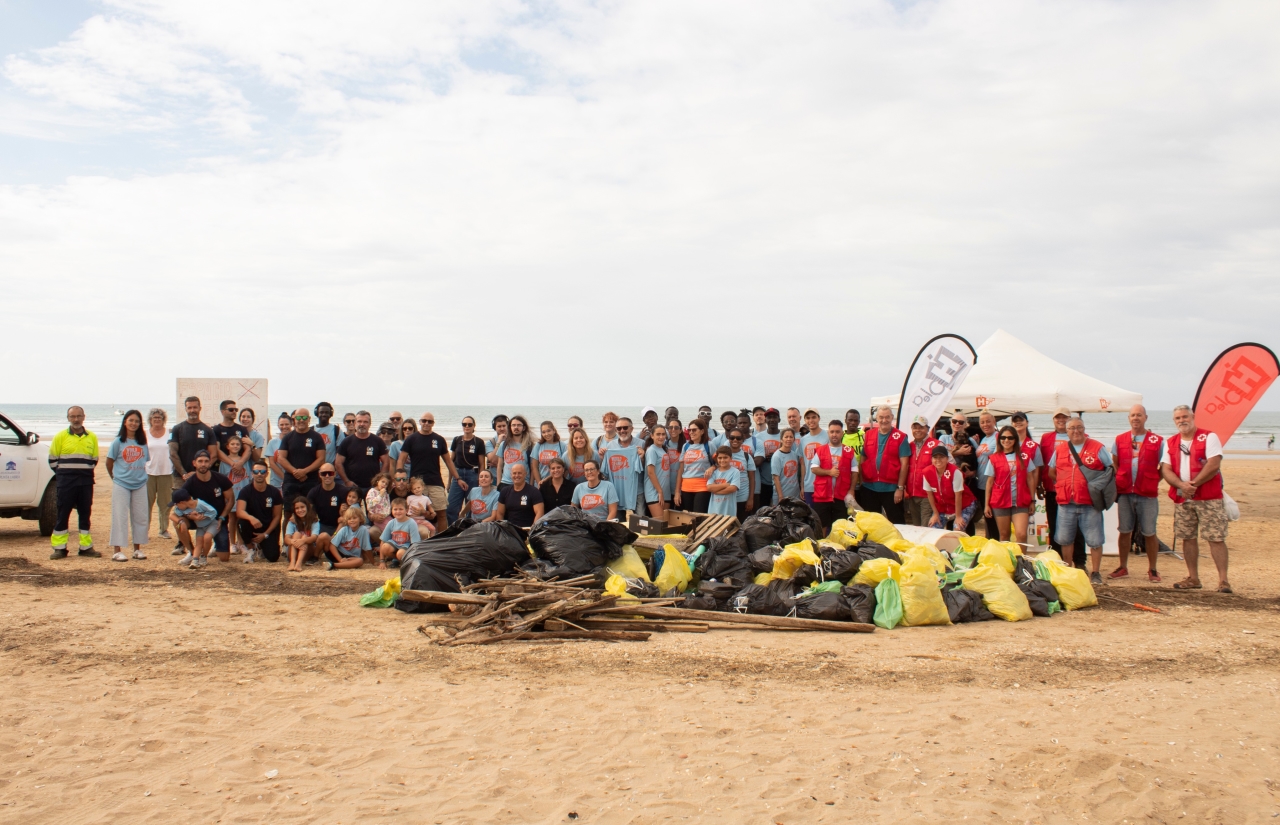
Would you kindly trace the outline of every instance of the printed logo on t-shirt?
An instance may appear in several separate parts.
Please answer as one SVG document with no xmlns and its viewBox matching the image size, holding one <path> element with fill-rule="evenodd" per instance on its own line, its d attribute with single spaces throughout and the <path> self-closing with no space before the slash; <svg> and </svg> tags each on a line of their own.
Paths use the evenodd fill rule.
<svg viewBox="0 0 1280 825">
<path fill-rule="evenodd" d="M 331 502 L 329 506 L 334 507 L 338 506 L 338 497 L 335 495 L 331 497 Z"/>
<path fill-rule="evenodd" d="M 572 474 L 575 476 L 582 476 L 584 473 L 584 469 L 585 461 L 574 461 L 572 467 Z"/>
<path fill-rule="evenodd" d="M 311 447 L 313 446 L 311 438 L 306 438 L 305 441 L 305 446 L 307 447 Z"/>
<path fill-rule="evenodd" d="M 221 495 L 222 493 L 221 489 L 218 487 L 214 487 L 213 490 L 213 495 L 216 497 Z"/>
<path fill-rule="evenodd" d="M 200 439 L 205 439 L 205 432 L 202 430 L 198 430 L 197 433 L 197 437 Z"/>
<path fill-rule="evenodd" d="M 664 453 L 662 457 L 660 466 L 662 471 L 669 471 L 671 466 L 672 454 L 670 453 Z"/>
<path fill-rule="evenodd" d="M 355 550 L 359 543 L 358 537 L 353 537 L 340 543 L 342 548 L 349 551 Z"/>
<path fill-rule="evenodd" d="M 229 478 L 233 483 L 237 483 L 247 478 L 248 474 L 244 467 L 236 468 L 233 467 L 229 474 Z"/>
<path fill-rule="evenodd" d="M 272 498 L 268 496 L 264 500 L 265 506 L 269 508 L 273 506 L 272 502 Z"/>
<path fill-rule="evenodd" d="M 739 460 L 735 459 L 731 459 L 731 463 L 736 469 L 740 471 L 744 469 L 743 463 Z"/>
<path fill-rule="evenodd" d="M 610 472 L 618 472 L 630 468 L 630 463 L 629 458 L 625 455 L 613 455 L 609 457 L 609 468 Z"/>
<path fill-rule="evenodd" d="M 321 437 L 323 441 L 326 445 L 330 442 L 331 438 L 328 433 L 321 433 Z M 308 446 L 310 446 L 310 442 L 308 440 Z"/>
<path fill-rule="evenodd" d="M 527 495 L 522 495 L 520 499 L 520 506 L 528 506 L 528 499 Z"/>
<path fill-rule="evenodd" d="M 370 446 L 366 448 L 366 453 L 367 457 L 372 457 L 374 454 L 374 447 Z"/>
<path fill-rule="evenodd" d="M 559 455 L 558 451 L 551 449 L 544 449 L 538 453 L 538 462 L 544 466 L 549 464 L 552 459 L 558 457 Z"/>
<path fill-rule="evenodd" d="M 393 543 L 401 545 L 403 544 L 407 544 L 409 540 L 409 535 L 408 531 L 396 530 L 391 532 Z"/>
<path fill-rule="evenodd" d="M 522 462 L 523 455 L 522 451 L 517 448 L 506 448 L 503 453 L 503 461 L 507 464 L 514 464 Z"/>
<path fill-rule="evenodd" d="M 796 475 L 798 466 L 797 462 L 789 461 L 784 464 L 783 469 L 783 478 L 790 478 Z"/>
<path fill-rule="evenodd" d="M 487 512 L 487 505 L 483 500 L 477 499 L 473 499 L 470 504 L 470 509 L 473 514 L 481 514 Z"/>
<path fill-rule="evenodd" d="M 764 446 L 765 455 L 770 456 L 780 448 L 781 440 L 773 439 L 768 439 L 763 442 Z"/>
<path fill-rule="evenodd" d="M 126 463 L 132 463 L 138 461 L 142 456 L 143 452 L 141 446 L 134 444 L 124 447 L 122 454 L 122 460 Z"/>
<path fill-rule="evenodd" d="M 691 448 L 684 453 L 683 460 L 685 464 L 693 464 L 702 461 L 705 457 L 705 453 L 703 449 L 699 448 Z"/>
<path fill-rule="evenodd" d="M 804 455 L 807 460 L 811 460 L 816 453 L 817 450 L 820 445 L 815 442 L 810 443 L 805 445 L 804 450 Z"/>
<path fill-rule="evenodd" d="M 604 505 L 604 499 L 601 495 L 593 493 L 583 494 L 581 501 L 582 509 L 588 510 Z"/>
</svg>

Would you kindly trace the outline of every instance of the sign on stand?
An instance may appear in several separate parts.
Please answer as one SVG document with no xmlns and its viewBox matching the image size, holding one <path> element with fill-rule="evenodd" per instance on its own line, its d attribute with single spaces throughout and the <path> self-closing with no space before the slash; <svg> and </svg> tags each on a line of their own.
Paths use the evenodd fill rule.
<svg viewBox="0 0 1280 825">
<path fill-rule="evenodd" d="M 183 421 L 186 417 L 184 399 L 191 396 L 200 398 L 202 407 L 201 420 L 209 426 L 221 423 L 222 418 L 218 408 L 223 400 L 235 401 L 239 410 L 252 409 L 255 417 L 254 429 L 267 440 L 271 439 L 268 403 L 268 380 L 264 378 L 178 378 L 176 382 L 176 421 Z"/>
</svg>

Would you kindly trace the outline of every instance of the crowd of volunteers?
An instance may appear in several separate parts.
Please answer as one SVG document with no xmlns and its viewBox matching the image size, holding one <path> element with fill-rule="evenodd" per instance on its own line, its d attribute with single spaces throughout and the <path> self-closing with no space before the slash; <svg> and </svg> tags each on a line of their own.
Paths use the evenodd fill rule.
<svg viewBox="0 0 1280 825">
<path fill-rule="evenodd" d="M 686 426 L 675 407 L 642 409 L 638 421 L 607 412 L 600 436 L 588 437 L 582 417 L 570 416 L 564 435 L 551 420 L 533 426 L 523 415 L 495 416 L 484 439 L 471 416 L 461 419 L 463 434 L 450 441 L 435 432 L 435 416 L 426 411 L 416 420 L 395 413 L 375 428 L 367 410 L 344 414 L 340 427 L 328 402 L 281 415 L 269 442 L 255 428 L 254 411 L 223 400 L 218 425 L 202 424 L 200 398 L 185 399 L 185 419 L 170 428 L 165 410 L 128 411 L 105 455 L 112 482 L 111 544 L 116 562 L 143 558 L 153 512 L 182 565 L 196 569 L 239 553 L 245 562 L 287 560 L 290 571 L 319 560 L 331 568 L 394 566 L 407 548 L 465 516 L 480 521 L 505 520 L 527 529 L 556 507 L 572 505 L 607 519 L 624 518 L 628 512 L 659 518 L 669 509 L 744 517 L 783 498 L 804 499 L 827 527 L 856 508 L 882 513 L 893 523 L 948 528 L 973 534 L 981 518 L 986 536 L 1025 543 L 1036 498 L 1044 499 L 1054 550 L 1100 585 L 1104 522 L 1081 469 L 1116 469 L 1120 564 L 1108 578 L 1124 578 L 1134 545 L 1145 553 L 1149 581 L 1159 582 L 1156 524 L 1161 480 L 1174 504 L 1175 539 L 1181 540 L 1189 575 L 1173 587 L 1199 589 L 1198 540 L 1207 540 L 1222 591 L 1229 592 L 1220 443 L 1217 435 L 1199 428 L 1189 407 L 1176 407 L 1169 437 L 1148 431 L 1146 410 L 1136 405 L 1128 414 L 1130 429 L 1108 446 L 1087 436 L 1084 422 L 1063 407 L 1055 412 L 1052 432 L 1032 434 L 1025 414 L 1014 413 L 1003 427 L 991 413 L 934 423 L 919 417 L 898 430 L 894 410 L 881 406 L 864 428 L 858 409 L 824 425 L 817 409 L 788 408 L 785 422 L 775 408 L 723 412 L 716 423 L 705 405 Z M 79 555 L 98 556 L 89 529 L 98 440 L 84 428 L 84 410 L 72 406 L 48 453 L 57 478 L 57 510 L 52 559 L 66 558 L 70 510 L 79 514 Z"/>
</svg>

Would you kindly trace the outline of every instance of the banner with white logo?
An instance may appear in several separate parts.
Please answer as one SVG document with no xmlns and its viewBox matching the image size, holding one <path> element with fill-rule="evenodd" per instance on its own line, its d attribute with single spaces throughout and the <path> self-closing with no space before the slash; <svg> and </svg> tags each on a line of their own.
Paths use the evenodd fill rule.
<svg viewBox="0 0 1280 825">
<path fill-rule="evenodd" d="M 898 411 L 898 427 L 906 429 L 917 416 L 924 416 L 931 428 L 943 414 L 977 360 L 977 353 L 969 342 L 959 335 L 943 334 L 934 337 L 923 346 L 909 368 L 900 398 L 901 407 Z"/>
</svg>

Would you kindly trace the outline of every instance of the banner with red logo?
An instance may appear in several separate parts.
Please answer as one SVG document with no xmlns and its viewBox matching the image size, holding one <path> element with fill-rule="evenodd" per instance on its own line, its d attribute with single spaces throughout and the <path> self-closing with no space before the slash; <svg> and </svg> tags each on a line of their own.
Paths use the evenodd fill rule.
<svg viewBox="0 0 1280 825">
<path fill-rule="evenodd" d="M 904 382 L 898 414 L 898 428 L 906 429 L 916 416 L 923 416 L 931 427 L 940 418 L 977 360 L 977 353 L 969 342 L 959 335 L 943 334 L 930 339 L 920 350 L 909 368 Z"/>
<path fill-rule="evenodd" d="M 1216 358 L 1203 377 L 1196 394 L 1193 406 L 1197 426 L 1215 432 L 1224 446 L 1249 413 L 1280 374 L 1280 359 L 1266 346 L 1255 343 L 1241 343 L 1227 349 Z"/>
</svg>

